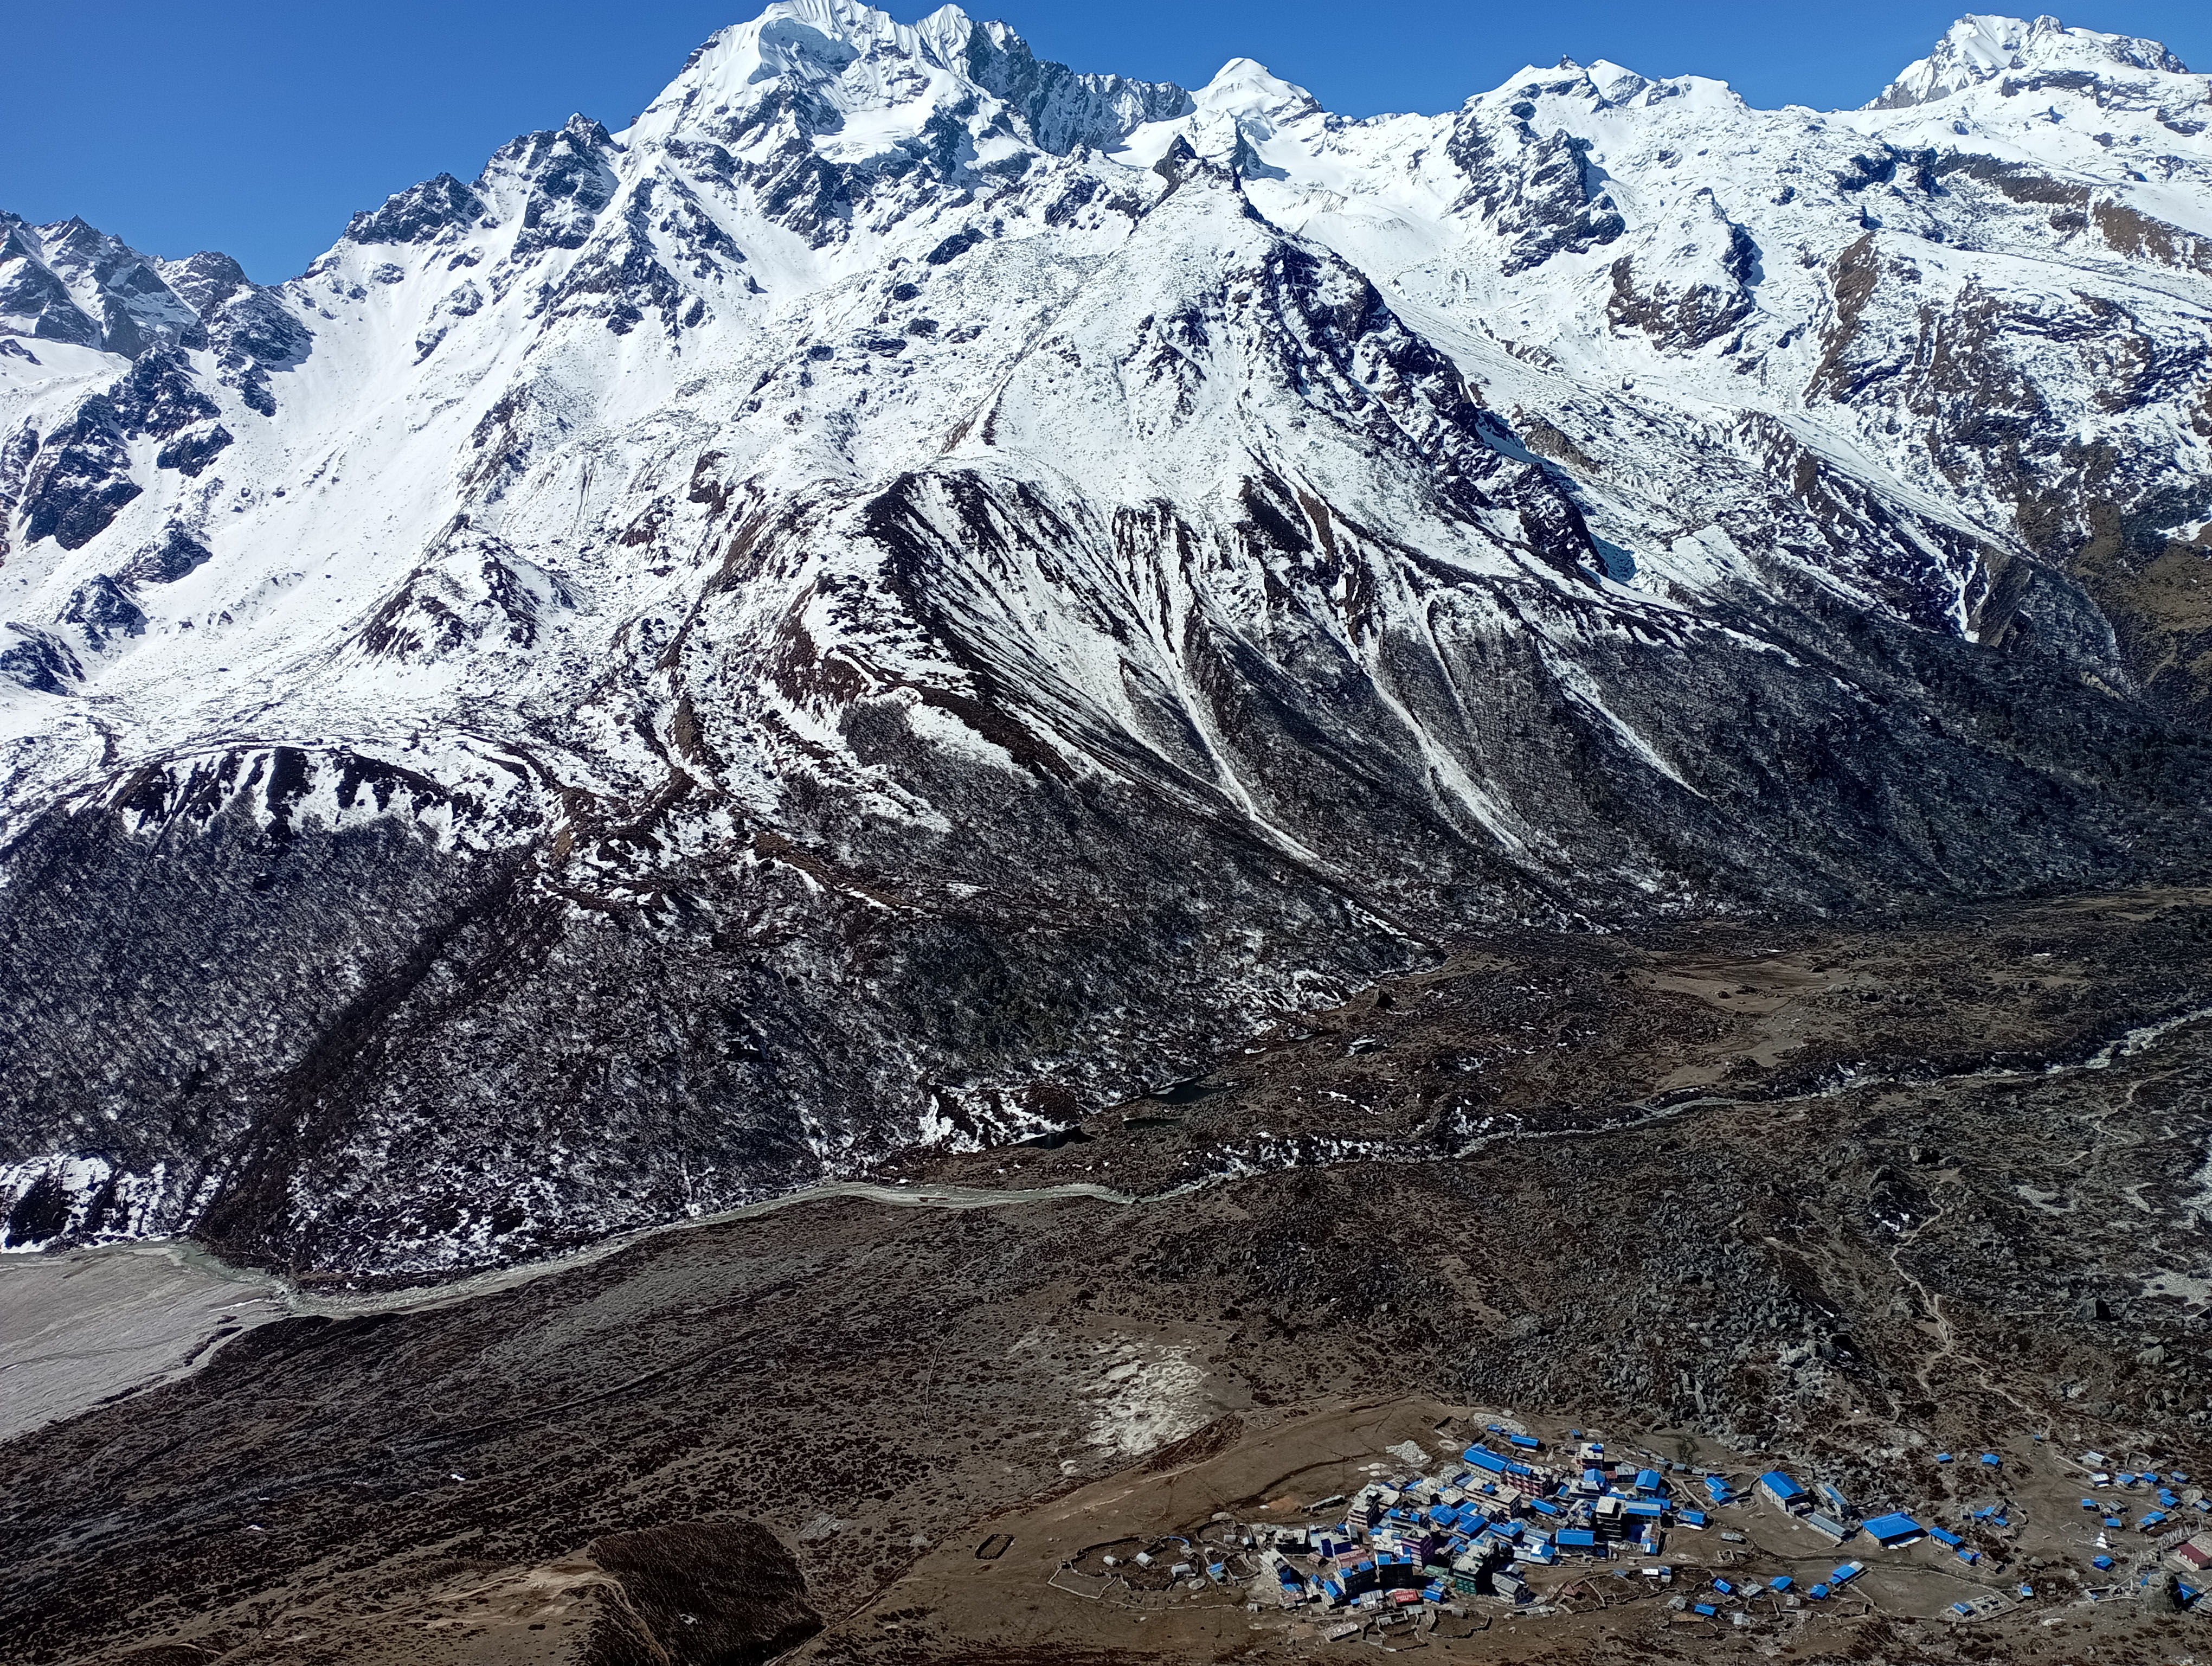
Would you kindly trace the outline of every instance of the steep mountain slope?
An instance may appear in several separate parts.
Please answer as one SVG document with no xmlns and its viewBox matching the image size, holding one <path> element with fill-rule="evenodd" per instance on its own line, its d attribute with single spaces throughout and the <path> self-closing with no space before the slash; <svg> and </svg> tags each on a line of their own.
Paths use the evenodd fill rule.
<svg viewBox="0 0 2212 1666">
<path fill-rule="evenodd" d="M 1972 18 L 1864 112 L 1752 111 L 1719 83 L 1573 65 L 1526 72 L 1448 116 L 1345 120 L 1243 59 L 1198 93 L 1042 64 L 1011 32 L 945 9 L 908 28 L 850 0 L 789 0 L 714 38 L 623 133 L 580 118 L 389 199 L 298 280 L 264 289 L 218 255 L 154 262 L 80 226 L 7 225 L 1 260 L 0 468 L 8 643 L 0 1125 L 14 1243 L 193 1227 L 235 1253 L 313 1268 L 418 1270 L 509 1256 L 864 1164 L 913 1141 L 1000 1140 L 1178 1073 L 1261 1013 L 1416 961 L 1485 924 L 1839 909 L 2202 866 L 2212 424 L 2212 86 L 2145 41 Z"/>
</svg>

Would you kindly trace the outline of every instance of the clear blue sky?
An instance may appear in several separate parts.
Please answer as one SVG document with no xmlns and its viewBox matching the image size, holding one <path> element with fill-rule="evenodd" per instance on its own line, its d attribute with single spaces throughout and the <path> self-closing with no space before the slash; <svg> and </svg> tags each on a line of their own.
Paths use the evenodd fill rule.
<svg viewBox="0 0 2212 1666">
<path fill-rule="evenodd" d="M 365 4 L 314 0 L 82 0 L 13 9 L 5 32 L 0 206 L 39 222 L 77 215 L 157 255 L 221 247 L 264 282 L 294 275 L 337 237 L 350 212 L 441 170 L 470 179 L 500 143 L 582 111 L 618 129 L 677 72 L 690 48 L 717 27 L 752 16 L 764 0 L 633 0 L 621 6 L 538 0 L 379 0 Z M 1606 57 L 1649 74 L 1702 73 L 1729 81 L 1753 103 L 1860 104 L 1936 40 L 1963 6 L 1959 0 L 1863 0 L 1856 5 L 1586 0 L 1572 4 L 1472 5 L 1426 0 L 1358 0 L 1326 6 L 1301 0 L 973 0 L 974 15 L 1006 17 L 1042 56 L 1090 69 L 1200 84 L 1229 57 L 1252 56 L 1345 114 L 1447 110 L 1528 64 Z M 2196 68 L 2212 69 L 2212 6 L 2204 0 L 2101 0 L 2066 22 L 2163 40 Z M 908 21 L 932 7 L 894 2 L 892 14 Z"/>
</svg>

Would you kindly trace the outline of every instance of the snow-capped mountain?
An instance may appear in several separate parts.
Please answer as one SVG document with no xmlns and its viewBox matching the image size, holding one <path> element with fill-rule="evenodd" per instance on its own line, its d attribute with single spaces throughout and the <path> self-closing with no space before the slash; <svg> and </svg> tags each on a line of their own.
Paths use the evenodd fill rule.
<svg viewBox="0 0 2212 1666">
<path fill-rule="evenodd" d="M 626 131 L 578 117 L 363 212 L 302 277 L 263 289 L 219 254 L 156 261 L 82 226 L 0 222 L 0 467 L 6 1029 L 0 1151 L 16 1201 L 6 1242 L 193 1227 L 235 1251 L 324 1267 L 443 1268 L 738 1201 L 920 1141 L 1002 1139 L 1174 1077 L 1271 1006 L 1316 999 L 1488 926 L 1863 907 L 2201 866 L 2212 472 L 2212 84 L 2149 41 L 1973 16 L 1861 111 L 1753 110 L 1721 82 L 1571 64 L 1527 70 L 1447 115 L 1345 119 L 1246 59 L 1194 92 L 1040 63 L 1010 30 L 946 8 L 908 27 L 851 0 L 784 0 L 711 40 Z"/>
<path fill-rule="evenodd" d="M 2158 41 L 2069 27 L 2047 15 L 2031 21 L 1972 14 L 1956 22 L 1930 55 L 1911 64 L 1868 108 L 1883 111 L 1935 102 L 2002 77 L 2008 84 L 1999 91 L 2007 99 L 2053 87 L 2079 93 L 2103 77 L 2143 70 L 2186 76 L 2188 68 Z"/>
</svg>

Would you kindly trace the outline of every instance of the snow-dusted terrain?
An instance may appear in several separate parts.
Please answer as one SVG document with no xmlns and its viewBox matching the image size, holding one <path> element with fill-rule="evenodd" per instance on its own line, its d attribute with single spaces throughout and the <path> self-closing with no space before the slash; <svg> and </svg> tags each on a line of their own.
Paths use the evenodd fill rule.
<svg viewBox="0 0 2212 1666">
<path fill-rule="evenodd" d="M 1315 999 L 1482 927 L 1849 907 L 2125 878 L 2201 862 L 2212 626 L 2212 86 L 2151 41 L 1972 16 L 1860 111 L 1753 110 L 1721 82 L 1571 64 L 1527 70 L 1447 115 L 1340 119 L 1246 59 L 1199 90 L 1070 72 L 950 6 L 909 27 L 849 0 L 786 0 L 711 39 L 628 130 L 578 118 L 363 212 L 304 277 L 261 289 L 222 255 L 155 260 L 82 225 L 0 222 L 0 1160 L 9 1245 L 194 1228 L 236 1253 L 315 1266 L 430 1268 L 488 1262 L 847 1171 L 908 1141 L 1001 1139 L 1176 1075 L 1268 1006 Z"/>
</svg>

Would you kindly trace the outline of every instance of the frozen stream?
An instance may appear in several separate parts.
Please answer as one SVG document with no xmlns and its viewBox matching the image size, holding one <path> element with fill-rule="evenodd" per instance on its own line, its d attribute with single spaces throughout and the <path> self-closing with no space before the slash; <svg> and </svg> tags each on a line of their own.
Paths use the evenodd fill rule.
<svg viewBox="0 0 2212 1666">
<path fill-rule="evenodd" d="M 62 1254 L 0 1256 L 0 1440 L 78 1414 L 112 1395 L 186 1376 L 228 1335 L 285 1314 L 284 1290 L 273 1278 L 233 1269 L 191 1243 L 154 1240 Z"/>
<path fill-rule="evenodd" d="M 895 1207 L 967 1209 L 1078 1198 L 1132 1204 L 1135 1197 L 1087 1182 L 1026 1190 L 836 1182 L 728 1211 L 619 1235 L 568 1256 L 501 1268 L 433 1286 L 339 1296 L 304 1293 L 267 1274 L 233 1268 L 188 1241 L 155 1240 L 110 1245 L 57 1255 L 0 1255 L 0 1440 L 83 1412 L 105 1400 L 187 1376 L 232 1336 L 248 1328 L 295 1315 L 348 1316 L 443 1306 L 601 1261 L 646 1237 L 743 1219 L 831 1198 L 858 1197 Z"/>
</svg>

